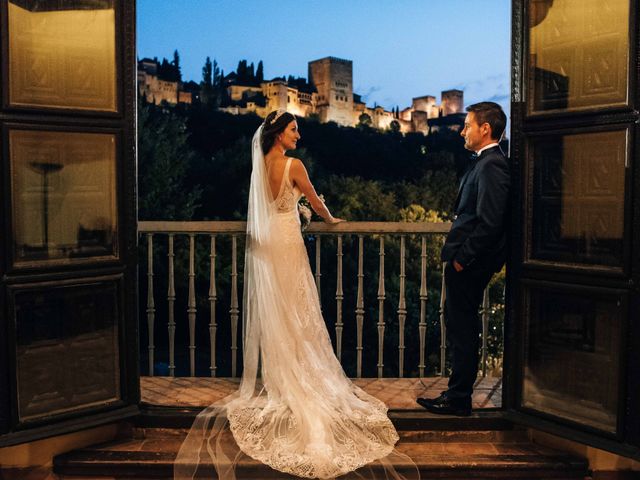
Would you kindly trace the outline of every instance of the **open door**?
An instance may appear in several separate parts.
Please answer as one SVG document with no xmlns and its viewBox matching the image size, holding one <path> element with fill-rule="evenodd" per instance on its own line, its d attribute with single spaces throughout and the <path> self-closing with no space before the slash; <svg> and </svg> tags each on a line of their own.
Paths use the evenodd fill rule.
<svg viewBox="0 0 640 480">
<path fill-rule="evenodd" d="M 137 413 L 139 398 L 136 287 L 137 242 L 135 128 L 135 1 L 127 0 L 0 0 L 2 96 L 0 115 L 2 199 L 0 257 L 0 447 L 105 423 Z"/>
<path fill-rule="evenodd" d="M 512 110 L 512 163 L 515 185 L 512 247 L 508 280 L 509 316 L 506 341 L 505 404 L 512 418 L 539 429 L 619 453 L 637 457 L 640 445 L 639 415 L 640 411 L 640 296 L 640 233 L 639 56 L 639 14 L 637 0 L 514 0 L 513 5 Z"/>
</svg>

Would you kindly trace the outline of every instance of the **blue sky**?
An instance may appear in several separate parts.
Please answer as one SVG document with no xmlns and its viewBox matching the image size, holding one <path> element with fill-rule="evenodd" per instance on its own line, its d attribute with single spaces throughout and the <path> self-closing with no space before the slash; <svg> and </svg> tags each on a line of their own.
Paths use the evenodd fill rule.
<svg viewBox="0 0 640 480">
<path fill-rule="evenodd" d="M 200 81 L 202 67 L 207 56 L 215 58 L 226 73 L 235 70 L 239 59 L 245 59 L 256 64 L 262 59 L 266 78 L 285 75 L 307 76 L 307 62 L 330 55 L 353 60 L 354 92 L 361 94 L 369 105 L 376 103 L 388 109 L 409 106 L 413 97 L 433 94 L 439 99 L 441 90 L 456 88 L 465 90 L 465 105 L 490 98 L 508 108 L 510 51 L 510 0 L 301 0 L 295 1 L 233 0 L 137 0 L 138 57 L 172 58 L 175 48 L 180 52 L 184 80 Z"/>
</svg>

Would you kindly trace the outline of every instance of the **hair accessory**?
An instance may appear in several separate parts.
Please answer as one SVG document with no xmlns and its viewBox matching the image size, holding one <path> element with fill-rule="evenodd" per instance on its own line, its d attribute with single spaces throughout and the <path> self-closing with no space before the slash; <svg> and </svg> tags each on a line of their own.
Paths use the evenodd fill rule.
<svg viewBox="0 0 640 480">
<path fill-rule="evenodd" d="M 269 122 L 271 126 L 272 125 L 285 113 L 286 113 L 286 110 L 279 110 L 272 120 Z"/>
</svg>

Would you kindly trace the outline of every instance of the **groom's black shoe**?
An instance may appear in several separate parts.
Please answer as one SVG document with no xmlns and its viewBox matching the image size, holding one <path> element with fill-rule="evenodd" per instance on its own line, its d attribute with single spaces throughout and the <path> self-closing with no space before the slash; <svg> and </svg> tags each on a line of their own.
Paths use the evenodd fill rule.
<svg viewBox="0 0 640 480">
<path fill-rule="evenodd" d="M 440 396 L 439 396 L 435 398 L 430 398 L 418 397 L 416 401 L 419 404 L 425 408 L 427 408 L 427 405 L 431 406 L 434 404 L 442 402 L 446 397 L 446 391 L 442 391 Z"/>
<path fill-rule="evenodd" d="M 434 399 L 418 398 L 416 402 L 432 413 L 446 415 L 467 416 L 471 414 L 471 399 L 452 399 L 447 396 L 445 392 L 438 397 Z"/>
</svg>

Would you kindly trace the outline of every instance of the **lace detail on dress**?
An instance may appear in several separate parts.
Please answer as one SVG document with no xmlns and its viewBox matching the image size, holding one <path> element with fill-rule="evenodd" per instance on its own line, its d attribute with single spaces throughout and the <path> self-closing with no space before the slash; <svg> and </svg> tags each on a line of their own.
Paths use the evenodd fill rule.
<svg viewBox="0 0 640 480">
<path fill-rule="evenodd" d="M 387 415 L 386 407 L 376 408 L 372 405 L 367 405 L 367 410 L 338 411 L 324 425 L 319 422 L 314 425 L 297 421 L 294 413 L 285 405 L 268 409 L 273 411 L 258 407 L 242 407 L 230 410 L 228 416 L 231 430 L 236 441 L 243 452 L 277 470 L 306 478 L 333 478 L 357 469 L 376 459 L 387 456 L 392 450 L 399 437 Z M 303 438 L 313 426 L 327 428 L 330 430 L 312 435 L 310 441 L 304 445 L 293 440 Z M 365 438 L 353 438 L 353 432 L 358 432 Z"/>
<path fill-rule="evenodd" d="M 406 477 L 397 473 L 384 457 L 401 458 L 403 469 L 412 463 L 410 459 L 393 450 L 399 436 L 387 415 L 387 406 L 352 383 L 335 355 L 322 313 L 317 290 L 301 232 L 297 204 L 301 194 L 288 178 L 291 159 L 287 160 L 277 195 L 273 198 L 260 144 L 261 126 L 256 133 L 252 145 L 253 168 L 248 217 L 248 238 L 245 262 L 244 312 L 247 320 L 243 348 L 244 371 L 239 390 L 203 410 L 197 417 L 176 458 L 174 478 L 178 480 L 210 479 L 207 464 L 214 466 L 221 480 L 237 480 L 236 470 L 242 458 L 237 449 L 279 471 L 305 478 L 335 478 L 378 459 L 384 472 L 380 476 L 377 467 L 370 472 L 374 476 L 353 475 L 366 480 L 385 478 L 398 480 Z M 229 429 L 237 444 L 225 441 Z"/>
<path fill-rule="evenodd" d="M 276 205 L 276 209 L 278 213 L 286 213 L 297 209 L 297 203 L 301 195 L 298 189 L 292 185 L 289 177 L 289 173 L 292 160 L 290 157 L 287 161 L 283 174 L 280 191 L 278 195 L 274 201 Z"/>
<path fill-rule="evenodd" d="M 347 473 L 390 454 L 398 440 L 398 435 L 387 415 L 387 408 L 385 404 L 353 384 L 345 375 L 333 352 L 331 341 L 322 315 L 318 296 L 296 215 L 278 215 L 273 231 L 280 258 L 286 259 L 276 265 L 275 274 L 281 286 L 286 311 L 280 316 L 269 315 L 269 327 L 289 332 L 286 337 L 274 338 L 264 349 L 263 378 L 266 392 L 260 399 L 235 402 L 229 406 L 227 412 L 230 429 L 239 448 L 246 454 L 279 471 L 306 478 L 333 478 Z M 283 363 L 272 365 L 270 358 L 281 358 Z"/>
</svg>

